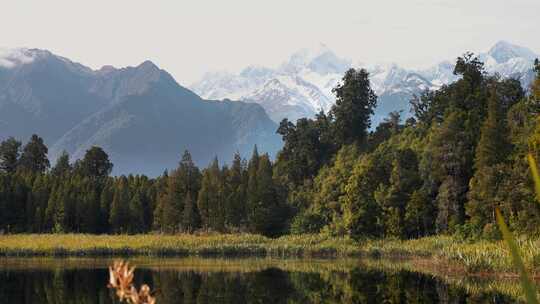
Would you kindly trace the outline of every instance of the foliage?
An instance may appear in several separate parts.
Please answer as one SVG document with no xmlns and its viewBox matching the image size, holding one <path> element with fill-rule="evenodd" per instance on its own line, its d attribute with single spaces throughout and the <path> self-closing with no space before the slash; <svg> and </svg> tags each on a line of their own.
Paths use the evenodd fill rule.
<svg viewBox="0 0 540 304">
<path fill-rule="evenodd" d="M 437 234 L 454 234 L 463 238 L 497 238 L 495 207 L 499 208 L 507 219 L 509 228 L 519 234 L 531 237 L 540 235 L 540 205 L 533 203 L 536 199 L 531 178 L 538 172 L 528 169 L 527 153 L 540 158 L 540 127 L 537 98 L 533 93 L 527 97 L 518 80 L 487 75 L 480 60 L 469 52 L 457 59 L 454 73 L 460 77 L 457 81 L 433 91 L 425 91 L 411 101 L 414 117 L 402 122 L 401 113 L 391 113 L 377 128 L 371 129 L 371 116 L 377 101 L 366 70 L 349 70 L 334 90 L 336 103 L 329 112 L 292 122 L 284 120 L 277 131 L 284 139 L 284 146 L 274 161 L 255 147 L 252 156 L 246 161 L 236 152 L 232 162 L 223 165 L 216 159 L 206 168 L 197 168 L 187 150 L 183 154 L 177 167 L 155 178 L 138 175 L 110 176 L 113 165 L 101 147 L 91 147 L 82 158 L 71 164 L 67 153 L 63 153 L 51 170 L 46 156 L 48 148 L 36 134 L 25 145 L 11 137 L 0 143 L 0 231 L 7 233 L 144 233 L 154 231 L 171 234 L 209 232 L 234 233 L 253 233 L 276 237 L 286 234 L 316 233 L 359 240 L 378 238 L 412 239 Z M 540 74 L 537 62 L 536 68 L 538 84 Z"/>
</svg>

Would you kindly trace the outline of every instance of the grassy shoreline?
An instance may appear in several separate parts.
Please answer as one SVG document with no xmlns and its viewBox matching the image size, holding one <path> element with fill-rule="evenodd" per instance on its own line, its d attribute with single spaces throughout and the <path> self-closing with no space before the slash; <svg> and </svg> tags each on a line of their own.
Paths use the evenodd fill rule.
<svg viewBox="0 0 540 304">
<path fill-rule="evenodd" d="M 61 257 L 77 256 L 82 257 L 147 256 L 165 257 L 170 256 L 253 256 L 286 258 L 291 257 L 321 257 L 326 258 L 353 257 L 397 258 L 404 259 L 430 261 L 435 265 L 444 265 L 457 271 L 468 273 L 513 273 L 514 269 L 507 249 L 503 241 L 484 241 L 466 242 L 447 236 L 438 236 L 405 241 L 395 240 L 378 240 L 356 241 L 344 238 L 336 238 L 319 235 L 308 235 L 286 236 L 275 239 L 268 238 L 258 235 L 245 234 L 169 235 L 150 234 L 144 235 L 120 235 L 48 234 L 43 235 L 21 234 L 19 235 L 0 235 L 0 256 L 9 257 L 36 257 L 40 256 Z M 520 245 L 526 265 L 530 273 L 538 274 L 540 269 L 540 240 L 520 240 Z"/>
</svg>

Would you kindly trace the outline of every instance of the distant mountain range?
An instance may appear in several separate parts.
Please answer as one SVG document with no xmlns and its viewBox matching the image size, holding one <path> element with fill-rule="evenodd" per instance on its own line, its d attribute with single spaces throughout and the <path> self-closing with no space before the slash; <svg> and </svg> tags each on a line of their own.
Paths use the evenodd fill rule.
<svg viewBox="0 0 540 304">
<path fill-rule="evenodd" d="M 310 117 L 321 110 L 328 111 L 334 102 L 334 96 L 331 91 L 341 79 L 345 71 L 350 68 L 366 68 L 370 73 L 371 84 L 379 97 L 379 103 L 373 118 L 374 127 L 391 111 L 403 111 L 404 116 L 409 116 L 409 101 L 412 96 L 426 89 L 436 89 L 457 79 L 453 73 L 454 61 L 445 61 L 427 69 L 419 70 L 409 70 L 394 64 L 377 64 L 373 65 L 353 64 L 351 60 L 341 58 L 326 46 L 322 44 L 315 49 L 298 51 L 279 67 L 275 68 L 252 66 L 246 68 L 237 74 L 225 72 L 208 73 L 199 81 L 189 86 L 203 98 L 237 100 L 261 104 L 275 123 L 286 117 L 293 121 L 301 117 Z M 484 63 L 488 73 L 498 73 L 504 77 L 514 77 L 520 79 L 523 85 L 528 87 L 533 76 L 532 67 L 533 59 L 540 56 L 526 48 L 500 40 L 488 52 L 477 54 Z"/>
<path fill-rule="evenodd" d="M 372 85 L 380 99 L 373 120 L 374 127 L 391 111 L 401 110 L 409 116 L 409 98 L 425 89 L 435 89 L 456 80 L 451 61 L 443 62 L 424 70 L 407 70 L 395 64 L 365 66 L 339 57 L 323 44 L 316 49 L 296 52 L 278 68 L 251 66 L 236 74 L 220 72 L 207 74 L 203 79 L 191 86 L 192 91 L 178 84 L 170 74 L 148 61 L 137 66 L 118 69 L 108 65 L 96 71 L 45 50 L 33 49 L 0 50 L 0 140 L 13 136 L 25 142 L 33 132 L 42 136 L 49 147 L 49 157 L 53 162 L 64 149 L 75 159 L 81 158 L 87 149 L 94 145 L 102 146 L 109 154 L 115 165 L 113 174 L 136 173 L 158 175 L 166 168 L 174 168 L 185 148 L 190 150 L 197 164 L 204 166 L 216 155 L 221 161 L 229 161 L 236 150 L 247 157 L 255 144 L 263 151 L 275 154 L 282 145 L 281 138 L 276 134 L 277 122 L 286 117 L 294 121 L 301 117 L 310 117 L 320 110 L 328 111 L 334 102 L 332 90 L 341 79 L 344 72 L 351 67 L 365 67 L 371 74 Z M 538 56 L 529 49 L 500 41 L 487 52 L 479 54 L 489 73 L 498 73 L 505 77 L 517 77 L 527 86 L 533 78 L 532 61 Z"/>
<path fill-rule="evenodd" d="M 27 140 L 32 133 L 42 136 L 49 147 L 49 156 L 52 161 L 64 150 L 70 153 L 73 159 L 81 158 L 87 149 L 94 145 L 102 146 L 110 156 L 114 164 L 113 174 L 136 173 L 159 175 L 164 169 L 175 167 L 185 149 L 189 149 L 198 164 L 206 166 L 215 155 L 222 161 L 229 161 L 236 151 L 247 157 L 256 144 L 261 150 L 273 154 L 281 147 L 281 139 L 275 132 L 278 126 L 267 115 L 262 107 L 253 103 L 205 100 L 178 84 L 171 76 L 148 60 L 138 66 L 119 69 L 108 66 L 94 70 L 44 50 L 32 49 L 0 50 L 0 141 L 11 135 L 21 140 Z"/>
</svg>

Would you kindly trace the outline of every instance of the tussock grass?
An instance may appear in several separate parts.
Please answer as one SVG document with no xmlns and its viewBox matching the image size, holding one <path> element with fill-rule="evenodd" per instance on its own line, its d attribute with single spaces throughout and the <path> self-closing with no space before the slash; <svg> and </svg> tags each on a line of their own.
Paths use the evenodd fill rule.
<svg viewBox="0 0 540 304">
<path fill-rule="evenodd" d="M 287 236 L 276 239 L 267 238 L 259 235 L 245 234 L 219 234 L 197 235 L 182 234 L 176 235 L 100 235 L 58 234 L 36 235 L 29 234 L 25 235 L 8 235 L 0 236 L 0 256 L 131 256 L 135 255 L 152 256 L 271 256 L 285 257 L 306 256 L 349 256 L 361 254 L 357 242 L 342 238 L 331 238 L 319 235 Z"/>
<path fill-rule="evenodd" d="M 104 235 L 58 234 L 34 235 L 0 235 L 0 256 L 27 257 L 37 257 L 42 256 L 61 257 L 76 256 L 80 257 L 149 256 L 161 257 L 176 256 L 277 257 L 320 257 L 324 258 L 339 257 L 378 257 L 410 259 L 420 258 L 431 261 L 435 264 L 445 263 L 453 265 L 467 273 L 515 272 L 509 252 L 503 241 L 465 241 L 449 236 L 440 236 L 428 237 L 415 240 L 374 240 L 356 241 L 346 238 L 336 238 L 323 235 L 290 235 L 274 239 L 252 234 L 162 235 L 156 234 L 134 235 Z M 528 272 L 534 274 L 540 273 L 540 240 L 519 239 L 517 242 L 523 254 L 523 261 Z"/>
</svg>

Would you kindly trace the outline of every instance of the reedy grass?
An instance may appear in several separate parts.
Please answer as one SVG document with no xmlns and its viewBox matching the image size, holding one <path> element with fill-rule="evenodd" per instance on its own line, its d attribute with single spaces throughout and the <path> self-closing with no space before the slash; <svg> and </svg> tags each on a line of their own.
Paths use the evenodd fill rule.
<svg viewBox="0 0 540 304">
<path fill-rule="evenodd" d="M 132 235 L 39 234 L 0 235 L 0 256 L 15 257 L 112 257 L 125 256 L 180 257 L 184 256 L 262 257 L 291 258 L 300 257 L 340 258 L 347 257 L 379 257 L 409 259 L 420 258 L 430 260 L 435 264 L 444 262 L 468 274 L 481 273 L 487 274 L 492 273 L 516 273 L 508 250 L 502 241 L 492 241 L 482 240 L 471 242 L 448 236 L 435 236 L 412 240 L 372 240 L 356 241 L 346 238 L 337 238 L 324 235 L 290 235 L 274 239 L 252 234 L 162 235 L 158 234 Z M 525 268 L 528 273 L 540 273 L 540 240 L 521 239 L 516 241 L 522 251 Z"/>
<path fill-rule="evenodd" d="M 361 253 L 356 242 L 343 238 L 331 238 L 320 235 L 286 236 L 276 239 L 267 238 L 259 235 L 245 234 L 223 234 L 191 235 L 187 234 L 171 235 L 148 234 L 142 235 L 106 235 L 56 234 L 36 235 L 29 234 L 25 235 L 8 235 L 0 236 L 0 256 L 132 256 L 136 255 L 151 256 L 268 256 L 290 257 L 299 256 L 350 256 Z"/>
</svg>

